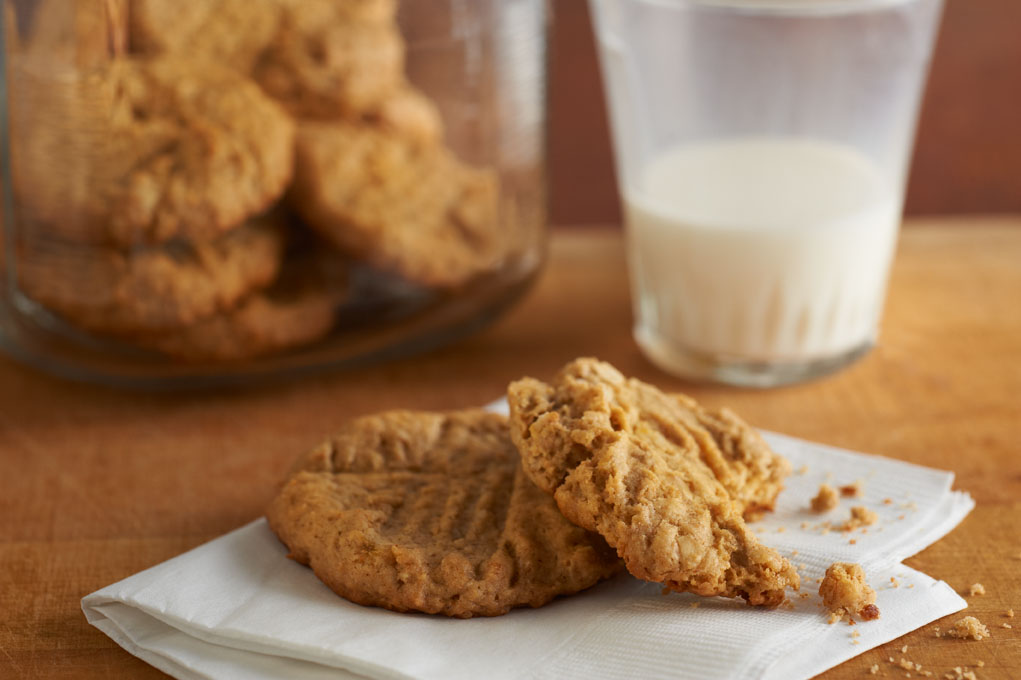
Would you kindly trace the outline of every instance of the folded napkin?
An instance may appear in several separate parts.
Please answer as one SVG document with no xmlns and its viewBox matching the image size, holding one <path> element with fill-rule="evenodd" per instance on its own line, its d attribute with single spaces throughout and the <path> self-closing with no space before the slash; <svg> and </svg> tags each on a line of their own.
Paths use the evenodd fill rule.
<svg viewBox="0 0 1021 680">
<path fill-rule="evenodd" d="M 763 541 L 788 557 L 801 571 L 805 596 L 792 595 L 791 606 L 766 611 L 731 600 L 661 593 L 661 587 L 623 575 L 577 595 L 559 599 L 539 609 L 517 609 L 504 616 L 463 620 L 418 614 L 403 614 L 353 604 L 335 595 L 306 568 L 292 561 L 262 519 L 184 554 L 84 597 L 81 604 L 88 620 L 130 652 L 176 678 L 259 679 L 280 678 L 586 678 L 772 678 L 788 680 L 811 677 L 854 656 L 967 606 L 948 585 L 899 563 L 953 530 L 975 505 L 966 493 L 951 491 L 954 474 L 767 433 L 766 440 L 799 471 L 790 478 L 774 512 L 755 526 Z M 854 626 L 826 623 L 815 581 L 834 560 L 859 562 L 876 590 L 881 619 Z M 861 480 L 862 497 L 846 500 L 824 518 L 836 524 L 847 517 L 850 505 L 864 505 L 878 514 L 879 520 L 865 531 L 826 530 L 822 517 L 806 510 L 820 483 L 845 484 Z"/>
</svg>

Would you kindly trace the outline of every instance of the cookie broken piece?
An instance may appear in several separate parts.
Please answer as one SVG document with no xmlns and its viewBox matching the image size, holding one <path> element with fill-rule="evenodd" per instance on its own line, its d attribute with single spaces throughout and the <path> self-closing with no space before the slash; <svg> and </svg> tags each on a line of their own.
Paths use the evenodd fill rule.
<svg viewBox="0 0 1021 680">
<path fill-rule="evenodd" d="M 811 499 L 810 504 L 811 509 L 817 513 L 825 513 L 837 507 L 839 503 L 839 499 L 837 491 L 829 484 L 823 483 L 820 486 L 816 496 Z"/>
<path fill-rule="evenodd" d="M 298 562 L 308 565 L 327 586 L 353 602 L 401 611 L 415 611 L 459 617 L 500 615 L 517 606 L 541 606 L 555 597 L 585 589 L 621 570 L 620 561 L 602 538 L 573 525 L 560 514 L 552 500 L 529 481 L 522 471 L 504 416 L 476 410 L 440 414 L 395 411 L 353 420 L 336 435 L 301 459 L 266 513 L 270 525 Z"/>
<path fill-rule="evenodd" d="M 738 447 L 722 446 L 690 400 L 675 398 L 635 379 L 627 379 L 611 366 L 593 359 L 578 359 L 565 366 L 550 385 L 527 377 L 510 385 L 508 393 L 511 416 L 511 433 L 529 478 L 553 497 L 563 515 L 579 526 L 602 534 L 621 556 L 630 572 L 638 578 L 663 583 L 668 589 L 708 596 L 744 597 L 750 604 L 775 606 L 784 601 L 787 587 L 799 588 L 798 572 L 777 552 L 760 544 L 740 514 L 766 486 L 760 483 L 740 484 L 753 475 L 787 468 L 772 454 L 769 462 L 744 460 Z M 771 507 L 776 492 L 772 489 L 759 502 Z"/>
<path fill-rule="evenodd" d="M 864 571 L 860 565 L 853 563 L 833 563 L 826 571 L 819 588 L 819 594 L 823 599 L 823 604 L 831 613 L 830 624 L 847 617 L 858 616 L 865 620 L 873 620 L 879 617 L 880 613 L 876 604 L 876 593 L 867 583 Z"/>
</svg>

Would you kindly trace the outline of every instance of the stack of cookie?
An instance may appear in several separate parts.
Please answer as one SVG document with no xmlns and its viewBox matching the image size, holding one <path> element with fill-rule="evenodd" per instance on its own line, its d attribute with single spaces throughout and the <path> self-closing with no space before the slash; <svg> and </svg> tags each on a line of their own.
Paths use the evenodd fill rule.
<svg viewBox="0 0 1021 680">
<path fill-rule="evenodd" d="M 787 588 L 801 585 L 797 571 L 777 551 L 762 545 L 744 522 L 772 509 L 790 466 L 732 411 L 708 411 L 687 397 L 665 394 L 594 359 L 579 359 L 565 366 L 551 384 L 525 378 L 509 386 L 510 418 L 482 411 L 442 413 L 391 412 L 352 420 L 341 432 L 299 460 L 266 513 L 270 524 L 297 562 L 308 565 L 333 591 L 359 604 L 461 617 L 500 615 L 517 606 L 539 606 L 559 595 L 576 593 L 624 569 L 639 578 L 664 584 L 666 589 L 706 596 L 740 597 L 755 605 L 777 606 L 785 600 Z"/>
<path fill-rule="evenodd" d="M 20 231 L 18 277 L 23 292 L 76 327 L 190 360 L 240 360 L 314 341 L 329 333 L 346 292 L 345 261 L 355 259 L 423 286 L 454 289 L 499 262 L 495 173 L 464 166 L 444 145 L 439 112 L 404 76 L 405 47 L 395 22 L 395 0 L 108 0 L 86 3 L 49 0 L 38 7 L 27 42 L 11 59 L 12 156 Z"/>
</svg>

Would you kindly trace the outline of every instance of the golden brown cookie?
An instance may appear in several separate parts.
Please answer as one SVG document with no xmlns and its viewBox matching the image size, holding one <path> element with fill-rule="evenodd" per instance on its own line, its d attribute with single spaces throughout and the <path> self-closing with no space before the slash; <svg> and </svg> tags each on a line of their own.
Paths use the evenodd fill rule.
<svg viewBox="0 0 1021 680">
<path fill-rule="evenodd" d="M 359 604 L 461 617 L 500 615 L 517 606 L 541 606 L 557 596 L 585 589 L 620 570 L 620 562 L 602 539 L 565 521 L 549 497 L 526 479 L 508 435 L 506 417 L 481 411 L 470 410 L 447 413 L 390 412 L 353 420 L 336 435 L 301 459 L 266 513 L 269 523 L 297 561 L 310 566 L 318 577 L 339 595 Z"/>
<path fill-rule="evenodd" d="M 27 229 L 19 260 L 18 280 L 26 295 L 78 326 L 93 331 L 115 333 L 151 332 L 184 326 L 233 307 L 251 291 L 266 286 L 276 277 L 283 252 L 283 233 L 275 218 L 263 218 L 254 220 L 209 242 L 195 243 L 176 241 L 157 247 L 126 252 L 51 240 L 41 229 Z"/>
<path fill-rule="evenodd" d="M 334 325 L 336 309 L 346 296 L 347 284 L 343 264 L 334 258 L 318 260 L 313 257 L 297 257 L 285 262 L 280 277 L 267 289 L 253 293 L 235 308 L 198 321 L 191 325 L 132 338 L 135 343 L 187 361 L 236 361 L 250 359 L 311 343 L 327 335 Z"/>
<path fill-rule="evenodd" d="M 409 84 L 405 84 L 386 97 L 375 107 L 363 113 L 361 117 L 362 121 L 399 136 L 404 140 L 424 146 L 436 146 L 442 141 L 443 131 L 443 124 L 438 108 L 424 93 Z"/>
<path fill-rule="evenodd" d="M 287 200 L 306 222 L 343 251 L 387 271 L 398 273 L 411 281 L 434 287 L 455 287 L 498 264 L 503 248 L 497 213 L 498 190 L 495 173 L 464 166 L 443 147 L 423 147 L 379 128 L 343 122 L 306 122 L 299 125 L 294 180 Z"/>
<path fill-rule="evenodd" d="M 150 55 L 170 53 L 196 60 L 206 60 L 229 66 L 246 74 L 250 74 L 261 53 L 271 44 L 276 35 L 287 4 L 279 0 L 129 0 L 130 46 L 132 52 Z"/>
<path fill-rule="evenodd" d="M 699 456 L 712 470 L 718 481 L 723 485 L 747 520 L 755 519 L 763 513 L 774 509 L 776 497 L 783 488 L 783 481 L 790 474 L 791 468 L 787 460 L 772 451 L 756 430 L 728 408 L 715 410 L 704 408 L 692 398 L 682 394 L 671 395 L 675 403 L 658 401 L 658 389 L 632 379 L 629 383 L 649 410 L 638 417 L 656 420 L 680 420 L 698 442 Z"/>
<path fill-rule="evenodd" d="M 635 379 L 627 379 L 611 366 L 593 359 L 578 359 L 563 367 L 551 385 L 529 378 L 512 383 L 507 391 L 511 414 L 511 434 L 527 474 L 541 489 L 553 495 L 562 513 L 578 526 L 601 533 L 618 552 L 630 572 L 638 578 L 663 583 L 668 589 L 708 596 L 744 597 L 750 604 L 778 605 L 784 600 L 787 587 L 799 588 L 800 579 L 794 568 L 775 551 L 760 544 L 741 516 L 742 504 L 728 493 L 727 482 L 740 490 L 733 473 L 746 464 L 735 464 L 717 442 L 727 439 L 712 434 L 683 402 Z"/>
<path fill-rule="evenodd" d="M 11 146 L 15 186 L 30 220 L 42 223 L 68 240 L 126 247 L 156 244 L 176 237 L 206 242 L 264 210 L 280 197 L 291 177 L 293 165 L 293 124 L 287 115 L 255 85 L 226 67 L 170 58 L 116 60 L 99 69 L 56 75 L 30 58 L 18 62 L 12 73 L 12 125 L 17 141 Z"/>
<path fill-rule="evenodd" d="M 359 114 L 374 107 L 403 83 L 404 43 L 392 19 L 393 5 L 368 2 L 337 2 L 333 0 L 303 0 L 282 16 L 280 29 L 271 45 L 263 52 L 253 70 L 254 77 L 268 94 L 279 101 L 293 115 L 304 118 L 334 118 Z"/>
<path fill-rule="evenodd" d="M 860 616 L 863 620 L 873 620 L 880 617 L 880 612 L 876 604 L 876 593 L 868 584 L 864 571 L 860 565 L 853 563 L 833 563 L 826 571 L 819 588 L 819 594 L 823 599 L 823 604 L 831 613 L 830 624 L 846 617 Z"/>
</svg>

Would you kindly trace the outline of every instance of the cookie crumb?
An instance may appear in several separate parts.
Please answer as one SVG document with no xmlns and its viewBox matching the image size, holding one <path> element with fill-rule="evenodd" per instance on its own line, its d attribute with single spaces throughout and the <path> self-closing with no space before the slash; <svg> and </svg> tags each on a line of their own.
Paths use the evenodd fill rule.
<svg viewBox="0 0 1021 680">
<path fill-rule="evenodd" d="M 902 646 L 901 651 L 902 653 L 906 653 L 908 649 L 908 644 L 907 646 L 906 644 Z"/>
<path fill-rule="evenodd" d="M 806 465 L 802 465 L 797 469 L 796 474 L 801 475 L 806 475 L 809 470 L 808 466 Z"/>
<path fill-rule="evenodd" d="M 861 497 L 863 493 L 863 489 L 861 480 L 857 480 L 852 483 L 838 487 L 841 497 Z"/>
<path fill-rule="evenodd" d="M 689 607 L 693 609 L 697 609 L 699 607 L 700 603 L 696 601 L 695 602 L 691 602 L 689 605 Z"/>
<path fill-rule="evenodd" d="M 975 665 L 978 667 L 984 667 L 985 664 L 983 660 L 978 660 Z"/>
<path fill-rule="evenodd" d="M 1005 614 L 1007 618 L 1014 618 L 1014 611 L 1012 608 L 1007 610 Z"/>
<path fill-rule="evenodd" d="M 955 622 L 953 628 L 946 633 L 950 636 L 961 639 L 969 638 L 975 640 L 981 640 L 990 636 L 989 629 L 976 618 L 971 616 L 966 616 Z"/>
<path fill-rule="evenodd" d="M 879 665 L 877 664 L 873 664 L 869 669 L 870 674 L 874 675 L 878 674 L 879 669 Z"/>
<path fill-rule="evenodd" d="M 878 515 L 874 512 L 863 506 L 853 506 L 850 511 L 850 517 L 838 528 L 844 532 L 848 532 L 874 524 L 878 519 Z"/>
<path fill-rule="evenodd" d="M 899 587 L 899 584 L 898 580 L 894 577 L 890 577 L 890 579 L 891 587 L 895 588 Z"/>
<path fill-rule="evenodd" d="M 823 604 L 830 612 L 830 624 L 846 616 L 853 622 L 852 616 L 856 614 L 865 620 L 873 620 L 879 618 L 880 613 L 875 604 L 876 594 L 866 581 L 865 574 L 861 566 L 853 563 L 834 563 L 827 569 L 818 591 L 823 600 Z"/>
<path fill-rule="evenodd" d="M 970 596 L 982 595 L 986 595 L 986 591 L 984 587 L 981 583 L 975 583 L 970 586 L 969 591 Z"/>
<path fill-rule="evenodd" d="M 810 504 L 813 511 L 817 513 L 822 513 L 827 512 L 835 508 L 839 503 L 837 491 L 829 484 L 823 483 L 820 486 L 816 496 L 812 498 Z"/>
<path fill-rule="evenodd" d="M 884 498 L 882 502 L 885 505 L 892 505 L 894 501 L 890 498 Z"/>
<path fill-rule="evenodd" d="M 857 540 L 852 538 L 847 542 L 852 545 L 855 545 L 857 541 L 855 541 Z"/>
<path fill-rule="evenodd" d="M 1012 628 L 1011 624 L 1005 622 L 1001 624 L 1001 627 L 1005 629 L 1012 629 Z"/>
<path fill-rule="evenodd" d="M 782 533 L 786 532 L 786 527 L 784 526 L 779 526 L 776 530 L 777 533 Z"/>
</svg>

